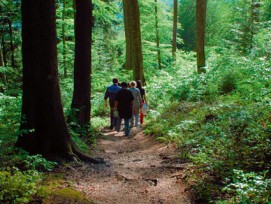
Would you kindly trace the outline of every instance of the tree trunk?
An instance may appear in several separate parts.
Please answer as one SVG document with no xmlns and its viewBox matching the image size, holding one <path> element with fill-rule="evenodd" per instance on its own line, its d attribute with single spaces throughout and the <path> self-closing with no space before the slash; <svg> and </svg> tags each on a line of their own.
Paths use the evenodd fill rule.
<svg viewBox="0 0 271 204">
<path fill-rule="evenodd" d="M 63 0 L 63 4 L 62 17 L 62 36 L 63 50 L 63 54 L 62 52 L 63 58 L 63 64 L 64 74 L 64 78 L 67 78 L 67 67 L 66 52 L 67 52 L 65 35 L 66 33 L 64 32 L 66 32 L 65 28 L 65 24 L 66 8 L 66 0 Z"/>
<path fill-rule="evenodd" d="M 4 65 L 7 65 L 7 57 L 6 54 L 7 56 L 6 50 L 6 46 L 5 42 L 4 35 L 3 35 L 1 40 L 2 48 L 3 61 Z"/>
<path fill-rule="evenodd" d="M 176 55 L 177 39 L 177 20 L 178 8 L 178 4 L 177 0 L 174 0 L 174 7 L 173 22 L 173 30 L 172 45 L 172 56 L 174 62 L 176 59 Z"/>
<path fill-rule="evenodd" d="M 130 50 L 131 52 L 131 36 L 130 32 L 131 32 L 129 28 L 130 17 L 129 12 L 129 7 L 127 1 L 128 0 L 123 0 L 123 4 L 124 22 L 125 33 L 126 45 L 126 57 L 125 68 L 128 70 L 132 70 L 132 63 L 131 65 L 132 60 L 131 58 L 132 56 Z"/>
<path fill-rule="evenodd" d="M 140 16 L 139 11 L 138 0 L 123 0 L 124 4 L 124 15 L 125 15 L 127 19 L 123 20 L 126 25 L 125 31 L 129 34 L 127 35 L 126 36 L 126 53 L 129 55 L 126 55 L 126 66 L 130 66 L 129 68 L 133 70 L 133 76 L 134 80 L 141 80 L 144 84 L 145 82 L 143 67 L 143 61 L 142 48 L 141 41 L 140 20 Z"/>
<path fill-rule="evenodd" d="M 158 69 L 161 69 L 161 58 L 160 43 L 159 35 L 158 20 L 158 11 L 157 4 L 157 0 L 155 0 L 155 21 L 156 37 L 157 53 L 157 57 Z"/>
<path fill-rule="evenodd" d="M 10 44 L 11 60 L 11 66 L 14 67 L 15 67 L 15 63 L 14 52 L 13 33 L 12 26 L 12 22 L 10 18 L 8 20 L 9 31 L 10 39 Z"/>
<path fill-rule="evenodd" d="M 251 0 L 250 7 L 251 12 L 250 25 L 250 40 L 249 44 L 250 43 L 249 47 L 250 51 L 253 49 L 253 39 L 255 35 L 256 34 L 258 29 L 257 28 L 257 24 L 259 21 L 259 17 L 260 11 L 259 11 L 261 4 L 260 2 L 253 0 Z"/>
<path fill-rule="evenodd" d="M 89 124 L 90 120 L 90 96 L 91 84 L 90 80 L 91 68 L 91 41 L 92 19 L 92 1 L 88 0 L 76 0 L 75 34 L 75 51 L 74 74 L 74 88 L 72 104 L 72 109 L 75 109 L 76 114 L 76 118 L 79 125 L 84 125 Z"/>
<path fill-rule="evenodd" d="M 7 83 L 6 81 L 6 77 L 5 74 L 0 72 L 0 79 L 2 82 L 3 86 L 0 86 L 0 92 L 4 93 L 5 91 L 5 87 Z M 0 67 L 4 67 L 4 64 L 2 54 L 2 50 L 0 45 Z"/>
<path fill-rule="evenodd" d="M 80 158 L 90 161 L 81 155 L 72 140 L 65 122 L 61 100 L 57 67 L 56 29 L 55 4 L 55 0 L 24 0 L 22 3 L 22 36 L 23 42 L 22 46 L 23 62 L 23 96 L 22 113 L 20 129 L 20 134 L 17 141 L 16 146 L 22 148 L 31 153 L 37 153 L 49 158 L 57 156 L 61 156 L 71 158 L 75 158 L 75 154 Z M 100 160 L 89 158 L 93 162 L 99 162 Z"/>
<path fill-rule="evenodd" d="M 197 59 L 197 69 L 198 73 L 200 73 L 204 72 L 205 62 L 205 53 L 204 49 L 205 43 L 205 35 L 206 17 L 206 0 L 197 0 L 196 3 L 196 41 Z"/>
</svg>

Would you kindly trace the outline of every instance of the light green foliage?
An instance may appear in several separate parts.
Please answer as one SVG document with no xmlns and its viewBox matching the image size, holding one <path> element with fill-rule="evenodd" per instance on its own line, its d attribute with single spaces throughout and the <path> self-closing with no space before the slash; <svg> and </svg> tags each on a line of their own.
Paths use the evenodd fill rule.
<svg viewBox="0 0 271 204">
<path fill-rule="evenodd" d="M 255 203 L 253 204 L 259 203 L 263 204 L 266 203 L 266 204 L 271 202 L 270 198 L 271 196 L 271 179 L 267 179 L 265 175 L 266 174 L 262 175 L 254 173 L 255 172 L 245 173 L 244 171 L 240 170 L 233 169 L 233 173 L 232 182 L 222 189 L 233 196 L 230 200 L 225 202 L 227 203 Z"/>
<path fill-rule="evenodd" d="M 93 44 L 92 45 L 92 68 L 95 70 L 108 70 L 112 71 L 121 67 L 124 61 L 120 57 L 121 55 L 123 59 L 124 47 L 125 42 L 123 38 L 124 30 L 122 19 L 120 18 L 121 14 L 119 2 L 115 1 L 107 2 L 96 0 L 92 3 L 94 3 L 94 9 L 93 14 L 95 19 L 94 22 L 95 23 L 93 28 L 92 37 Z"/>
<path fill-rule="evenodd" d="M 1 171 L 0 172 L 0 202 L 3 203 L 10 203 L 14 204 L 23 203 L 28 203 L 33 195 L 37 193 L 38 189 L 38 184 L 41 180 L 42 178 L 41 174 L 37 171 L 36 170 L 20 171 L 18 169 L 14 168 L 7 168 Z"/>
<path fill-rule="evenodd" d="M 270 85 L 270 81 L 271 71 L 269 67 L 269 60 L 255 58 L 251 55 L 246 57 L 233 55 L 230 50 L 224 50 L 221 55 L 214 52 L 210 49 L 208 52 L 208 57 L 209 66 L 205 75 L 194 74 L 192 69 L 188 70 L 184 67 L 180 66 L 177 71 L 174 69 L 167 70 L 159 73 L 152 84 L 150 90 L 156 93 L 148 93 L 151 98 L 150 102 L 150 106 L 153 110 L 148 116 L 150 120 L 146 128 L 146 133 L 155 134 L 159 140 L 167 142 L 175 142 L 180 149 L 180 157 L 185 160 L 189 159 L 194 165 L 193 169 L 195 173 L 187 172 L 188 182 L 193 179 L 192 186 L 198 198 L 210 201 L 212 197 L 221 195 L 222 180 L 232 176 L 232 169 L 237 169 L 261 171 L 270 168 L 271 143 L 270 136 L 270 102 L 271 98 Z M 260 193 L 259 198 L 263 199 Z M 179 79 L 179 73 L 182 73 Z"/>
<path fill-rule="evenodd" d="M 150 69 L 157 68 L 157 48 L 156 39 L 155 16 L 155 4 L 154 0 L 140 0 L 139 3 L 140 12 L 141 28 L 142 44 L 144 64 L 145 69 Z M 172 55 L 171 50 L 173 23 L 173 16 L 172 18 L 173 8 L 166 6 L 162 1 L 157 1 L 157 7 L 158 29 L 160 45 L 161 61 L 163 69 L 164 68 L 170 65 L 171 61 L 172 61 L 171 56 Z M 180 24 L 179 27 L 180 30 Z"/>
<path fill-rule="evenodd" d="M 265 26 L 259 30 L 259 32 L 255 35 L 254 39 L 254 43 L 252 53 L 255 57 L 257 57 L 263 61 L 264 62 L 265 60 L 269 61 L 269 63 L 271 62 L 270 57 L 267 57 L 271 55 L 271 21 L 264 23 L 267 25 Z"/>
</svg>

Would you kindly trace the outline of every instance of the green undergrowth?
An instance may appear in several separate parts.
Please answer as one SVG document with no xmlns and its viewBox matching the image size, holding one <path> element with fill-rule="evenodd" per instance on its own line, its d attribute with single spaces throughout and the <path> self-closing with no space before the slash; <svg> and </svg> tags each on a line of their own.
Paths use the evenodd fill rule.
<svg viewBox="0 0 271 204">
<path fill-rule="evenodd" d="M 182 75 L 182 80 L 176 79 L 176 73 L 183 71 L 173 69 L 165 71 L 162 78 L 155 79 L 158 83 L 162 81 L 161 87 L 156 87 L 153 83 L 150 104 L 151 109 L 147 117 L 149 121 L 145 129 L 146 134 L 155 134 L 158 140 L 168 143 L 176 143 L 180 151 L 180 156 L 184 162 L 190 163 L 185 171 L 185 178 L 195 196 L 195 200 L 199 202 L 236 203 L 271 203 L 270 161 L 271 157 L 271 129 L 270 106 L 271 96 L 270 77 L 271 71 L 270 62 L 247 57 L 234 57 L 226 53 L 220 56 L 214 56 L 210 53 L 210 61 L 206 74 L 199 75 L 191 71 L 186 75 Z"/>
</svg>

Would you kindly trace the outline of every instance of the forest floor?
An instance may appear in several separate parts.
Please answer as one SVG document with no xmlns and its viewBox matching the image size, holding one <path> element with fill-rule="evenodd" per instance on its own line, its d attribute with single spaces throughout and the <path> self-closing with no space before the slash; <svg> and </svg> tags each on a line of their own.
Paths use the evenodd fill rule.
<svg viewBox="0 0 271 204">
<path fill-rule="evenodd" d="M 81 192 L 86 197 L 91 199 L 93 203 L 102 204 L 181 204 L 192 203 L 187 189 L 182 180 L 183 175 L 184 163 L 178 159 L 178 152 L 173 145 L 168 145 L 158 142 L 151 136 L 144 135 L 141 128 L 132 128 L 130 138 L 126 138 L 122 132 L 118 132 L 107 129 L 103 130 L 103 136 L 97 141 L 97 145 L 92 156 L 106 159 L 106 165 L 91 165 L 87 164 L 75 165 L 59 168 L 56 173 L 64 174 L 65 185 Z M 51 199 L 48 203 L 52 203 Z M 67 202 L 68 203 L 76 203 L 74 202 Z"/>
</svg>

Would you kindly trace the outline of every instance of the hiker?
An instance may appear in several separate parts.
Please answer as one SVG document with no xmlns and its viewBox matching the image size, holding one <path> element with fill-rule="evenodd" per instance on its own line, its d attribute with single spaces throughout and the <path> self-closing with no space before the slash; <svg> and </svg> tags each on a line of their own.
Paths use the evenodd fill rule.
<svg viewBox="0 0 271 204">
<path fill-rule="evenodd" d="M 118 80 L 117 78 L 113 78 L 112 82 L 114 83 L 112 85 L 107 87 L 104 97 L 105 106 L 107 109 L 108 105 L 107 100 L 109 97 L 110 113 L 110 129 L 113 129 L 116 125 L 117 121 L 117 117 L 115 117 L 113 112 L 114 110 L 114 104 L 116 95 L 121 89 L 122 88 L 118 86 Z"/>
<path fill-rule="evenodd" d="M 131 120 L 131 127 L 133 127 L 135 123 L 135 127 L 138 127 L 139 116 L 139 112 L 142 99 L 141 98 L 140 92 L 138 88 L 136 88 L 136 83 L 137 82 L 133 81 L 131 83 L 131 88 L 128 89 L 132 92 L 134 98 L 133 105 L 133 114 Z M 134 119 L 135 121 L 134 123 Z"/>
<path fill-rule="evenodd" d="M 137 85 L 136 87 L 139 89 L 141 96 L 142 102 L 141 100 L 140 113 L 140 124 L 143 124 L 144 114 L 142 111 L 142 107 L 145 102 L 147 105 L 146 93 L 144 88 L 142 88 L 142 85 L 141 80 L 138 80 L 136 81 Z"/>
<path fill-rule="evenodd" d="M 132 92 L 127 89 L 128 84 L 126 82 L 122 82 L 121 84 L 122 88 L 117 94 L 115 99 L 115 103 L 114 110 L 117 110 L 118 112 L 118 118 L 116 126 L 116 131 L 120 132 L 121 124 L 122 119 L 124 119 L 125 129 L 125 136 L 130 136 L 130 128 L 129 123 L 132 116 L 133 106 L 133 102 L 134 98 Z"/>
</svg>

